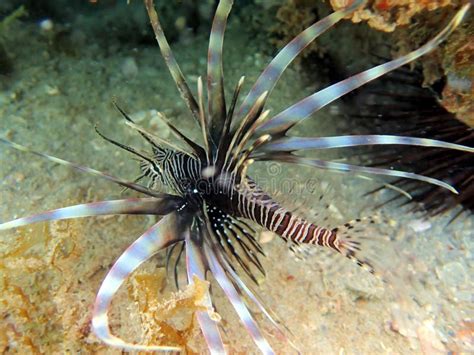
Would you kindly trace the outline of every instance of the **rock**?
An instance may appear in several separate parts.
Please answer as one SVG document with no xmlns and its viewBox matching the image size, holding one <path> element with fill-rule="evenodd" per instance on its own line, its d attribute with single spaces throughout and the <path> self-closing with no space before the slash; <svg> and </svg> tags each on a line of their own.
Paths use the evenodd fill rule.
<svg viewBox="0 0 474 355">
<path fill-rule="evenodd" d="M 431 224 L 428 220 L 416 219 L 410 222 L 409 221 L 409 226 L 413 231 L 418 232 L 422 232 L 428 230 L 433 226 Z"/>
<path fill-rule="evenodd" d="M 434 322 L 431 320 L 425 320 L 422 324 L 417 330 L 418 337 L 423 354 L 446 354 L 446 348 L 440 340 L 438 335 L 434 327 Z"/>
<path fill-rule="evenodd" d="M 467 282 L 467 274 L 464 266 L 459 262 L 450 262 L 445 264 L 441 267 L 437 267 L 436 269 L 439 279 L 443 281 L 448 287 L 457 287 Z"/>
<path fill-rule="evenodd" d="M 128 57 L 126 58 L 125 58 L 121 66 L 121 71 L 124 76 L 128 79 L 132 79 L 138 75 L 138 66 L 135 59 L 132 57 Z"/>
<path fill-rule="evenodd" d="M 165 138 L 169 137 L 171 132 L 168 126 L 163 120 L 157 112 L 155 111 L 150 121 L 150 127 L 152 130 L 152 132 L 159 136 L 161 138 Z M 154 110 L 150 111 L 151 112 Z"/>
<path fill-rule="evenodd" d="M 275 235 L 273 232 L 267 231 L 265 231 L 260 234 L 259 242 L 263 244 L 268 243 L 272 240 L 274 239 Z"/>
<path fill-rule="evenodd" d="M 48 18 L 39 22 L 39 25 L 41 32 L 50 32 L 53 30 L 54 26 L 54 24 L 52 20 Z"/>
<path fill-rule="evenodd" d="M 401 308 L 399 304 L 392 304 L 391 310 L 392 318 L 390 324 L 390 329 L 406 337 L 417 337 L 416 326 L 417 321 L 411 318 L 407 311 Z"/>
</svg>

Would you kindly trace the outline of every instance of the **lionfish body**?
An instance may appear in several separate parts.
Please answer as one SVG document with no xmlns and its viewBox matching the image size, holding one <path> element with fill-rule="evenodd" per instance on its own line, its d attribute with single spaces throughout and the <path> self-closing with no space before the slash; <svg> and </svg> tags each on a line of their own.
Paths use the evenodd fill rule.
<svg viewBox="0 0 474 355">
<path fill-rule="evenodd" d="M 142 175 L 150 178 L 150 185 L 155 188 L 161 184 L 166 186 L 183 198 L 183 204 L 180 209 L 184 213 L 198 216 L 204 212 L 209 218 L 214 235 L 219 243 L 224 244 L 229 240 L 228 234 L 244 233 L 248 238 L 253 238 L 250 234 L 254 230 L 241 218 L 249 220 L 281 236 L 284 240 L 294 244 L 305 243 L 329 247 L 338 252 L 342 252 L 341 248 L 345 244 L 339 239 L 335 230 L 330 230 L 316 225 L 298 216 L 293 212 L 281 205 L 262 189 L 248 176 L 241 175 L 241 171 L 223 166 L 218 170 L 218 164 L 212 162 L 202 161 L 196 157 L 154 145 L 154 164 L 148 164 L 142 161 Z M 353 251 L 348 250 L 346 256 L 354 257 Z M 260 247 L 252 239 L 257 249 Z M 258 268 L 262 265 L 257 261 Z M 360 265 L 364 262 L 357 260 Z"/>
<path fill-rule="evenodd" d="M 234 172 L 225 170 L 216 172 L 213 165 L 206 166 L 206 162 L 202 162 L 198 159 L 179 152 L 168 151 L 163 154 L 166 158 L 157 160 L 163 173 L 159 174 L 153 173 L 153 166 L 143 166 L 143 175 L 151 177 L 151 185 L 155 186 L 161 183 L 171 188 L 173 192 L 183 197 L 184 205 L 182 206 L 192 213 L 199 213 L 203 205 L 207 205 L 206 212 L 215 216 L 221 215 L 224 221 L 225 216 L 236 218 L 242 217 L 258 224 L 288 240 L 306 243 L 310 241 L 315 241 L 319 244 L 318 234 L 330 238 L 331 247 L 335 247 L 336 234 L 308 222 L 286 209 L 268 195 L 254 182 L 246 176 L 238 176 Z M 212 172 L 213 176 L 205 176 L 206 171 Z"/>
<path fill-rule="evenodd" d="M 222 52 L 224 31 L 232 5 L 232 0 L 221 0 L 217 8 L 210 36 L 207 74 L 208 110 L 204 109 L 202 80 L 198 79 L 197 100 L 188 86 L 167 42 L 151 0 L 144 1 L 164 59 L 179 90 L 193 117 L 200 126 L 202 137 L 201 145 L 187 137 L 169 121 L 168 126 L 189 149 L 184 150 L 151 134 L 135 124 L 123 110 L 117 107 L 127 121 L 151 146 L 152 153 L 148 155 L 99 134 L 108 141 L 139 157 L 142 175 L 133 183 L 96 170 L 41 153 L 0 138 L 1 142 L 15 149 L 32 153 L 53 161 L 108 180 L 147 196 L 142 198 L 98 202 L 67 207 L 0 224 L 0 231 L 36 222 L 91 216 L 121 214 L 138 214 L 162 216 L 161 220 L 150 228 L 120 256 L 103 281 L 97 296 L 92 319 L 92 329 L 99 338 L 109 345 L 129 350 L 179 350 L 179 347 L 162 345 L 151 346 L 128 343 L 112 335 L 107 314 L 113 297 L 130 274 L 159 251 L 167 249 L 170 254 L 177 244 L 185 250 L 187 279 L 191 285 L 196 277 L 204 280 L 210 273 L 223 290 L 255 343 L 263 353 L 274 353 L 243 298 L 248 299 L 262 312 L 282 338 L 292 344 L 285 329 L 266 308 L 258 296 L 240 278 L 239 269 L 256 282 L 255 271 L 265 273 L 258 257 L 264 253 L 256 238 L 253 223 L 278 234 L 291 245 L 312 244 L 330 248 L 340 253 L 375 272 L 371 260 L 363 257 L 364 241 L 353 235 L 354 222 L 327 229 L 301 217 L 276 201 L 247 174 L 249 164 L 266 161 L 302 165 L 331 170 L 374 174 L 414 179 L 456 191 L 445 182 L 408 172 L 346 164 L 309 158 L 296 154 L 302 151 L 368 145 L 396 144 L 451 149 L 473 153 L 474 148 L 436 140 L 384 135 L 355 135 L 328 137 L 296 137 L 287 135 L 292 127 L 323 107 L 349 92 L 431 51 L 459 25 L 471 5 L 463 6 L 444 30 L 423 46 L 407 55 L 365 71 L 307 97 L 272 117 L 264 107 L 267 98 L 285 69 L 308 44 L 363 3 L 359 0 L 312 25 L 282 49 L 263 72 L 238 109 L 237 104 L 244 78 L 237 83 L 230 104 L 227 108 L 223 86 Z M 205 299 L 207 309 L 198 311 L 196 316 L 211 353 L 225 353 L 217 321 L 212 316 L 212 299 L 208 292 Z M 144 178 L 148 178 L 148 186 L 137 183 Z M 162 187 L 166 187 L 170 193 L 163 192 Z"/>
</svg>

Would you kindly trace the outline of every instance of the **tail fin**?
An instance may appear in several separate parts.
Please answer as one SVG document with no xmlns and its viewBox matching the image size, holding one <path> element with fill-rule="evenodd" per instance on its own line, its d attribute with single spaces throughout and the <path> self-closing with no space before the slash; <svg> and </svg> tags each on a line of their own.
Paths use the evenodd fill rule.
<svg viewBox="0 0 474 355">
<path fill-rule="evenodd" d="M 393 222 L 380 216 L 371 216 L 352 220 L 332 230 L 337 235 L 337 251 L 364 269 L 375 275 L 380 276 L 384 279 L 388 272 L 392 272 L 390 264 L 397 255 L 389 255 L 396 250 L 389 244 L 391 240 L 388 231 L 393 228 Z"/>
</svg>

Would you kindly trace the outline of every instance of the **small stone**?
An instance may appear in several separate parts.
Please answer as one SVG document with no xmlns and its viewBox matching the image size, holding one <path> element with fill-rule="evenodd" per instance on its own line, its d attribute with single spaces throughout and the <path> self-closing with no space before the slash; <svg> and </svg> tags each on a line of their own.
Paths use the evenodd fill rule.
<svg viewBox="0 0 474 355">
<path fill-rule="evenodd" d="M 152 114 L 152 117 L 150 121 L 150 127 L 152 130 L 154 134 L 155 134 L 161 138 L 168 138 L 171 132 L 168 126 L 159 115 L 158 115 L 155 110 L 155 114 Z"/>
<path fill-rule="evenodd" d="M 474 303 L 474 295 L 472 291 L 473 290 L 457 290 L 456 295 L 456 299 L 460 302 L 465 302 Z"/>
<path fill-rule="evenodd" d="M 130 115 L 134 122 L 141 125 L 141 127 L 147 128 L 143 123 L 148 122 L 150 129 L 149 131 L 154 134 L 161 138 L 165 139 L 169 136 L 171 132 L 167 124 L 163 120 L 159 112 L 153 109 L 149 110 L 139 111 L 134 113 Z"/>
<path fill-rule="evenodd" d="M 151 118 L 151 113 L 152 111 L 157 112 L 154 110 L 143 110 L 145 111 L 140 111 L 133 113 L 130 115 L 134 122 L 139 123 L 140 123 L 143 121 L 149 121 Z"/>
<path fill-rule="evenodd" d="M 417 336 L 415 325 L 415 321 L 411 319 L 406 310 L 402 309 L 399 304 L 392 304 L 391 310 L 392 318 L 390 324 L 390 329 L 408 338 Z"/>
<path fill-rule="evenodd" d="M 54 24 L 52 20 L 47 18 L 48 19 L 44 19 L 39 22 L 39 26 L 41 31 L 44 32 L 49 32 L 53 30 L 54 26 Z"/>
<path fill-rule="evenodd" d="M 175 27 L 178 31 L 182 31 L 185 30 L 187 24 L 186 17 L 182 16 L 179 16 L 175 21 Z"/>
<path fill-rule="evenodd" d="M 121 66 L 121 71 L 124 76 L 129 79 L 132 79 L 138 75 L 138 66 L 135 59 L 132 57 L 128 57 L 126 58 L 125 58 Z"/>
<path fill-rule="evenodd" d="M 260 234 L 259 242 L 263 244 L 268 243 L 272 240 L 273 240 L 275 235 L 273 232 L 267 231 L 265 231 Z"/>
<path fill-rule="evenodd" d="M 16 183 L 20 183 L 24 181 L 25 177 L 25 175 L 21 173 L 15 173 L 13 176 Z"/>
<path fill-rule="evenodd" d="M 440 340 L 434 328 L 434 322 L 431 320 L 425 320 L 422 324 L 417 330 L 418 337 L 423 354 L 442 354 L 446 353 L 446 348 Z"/>
<path fill-rule="evenodd" d="M 47 94 L 51 96 L 55 96 L 60 94 L 60 92 L 57 86 L 55 86 L 45 85 L 45 90 Z"/>
<path fill-rule="evenodd" d="M 334 218 L 341 219 L 343 219 L 343 216 L 341 212 L 334 204 L 330 204 L 328 208 Z"/>
<path fill-rule="evenodd" d="M 412 220 L 414 221 L 409 222 L 409 227 L 414 230 L 412 231 L 418 232 L 422 232 L 430 229 L 432 226 L 430 222 L 426 220 L 418 219 Z"/>
<path fill-rule="evenodd" d="M 445 264 L 442 268 L 436 268 L 439 279 L 443 281 L 448 287 L 454 287 L 462 285 L 467 282 L 467 274 L 465 269 L 463 265 L 459 262 L 450 262 Z"/>
</svg>

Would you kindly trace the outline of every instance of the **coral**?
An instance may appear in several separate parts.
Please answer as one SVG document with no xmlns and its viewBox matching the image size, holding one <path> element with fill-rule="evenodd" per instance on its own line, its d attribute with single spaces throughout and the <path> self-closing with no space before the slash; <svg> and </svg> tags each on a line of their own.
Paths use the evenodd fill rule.
<svg viewBox="0 0 474 355">
<path fill-rule="evenodd" d="M 418 47 L 434 35 L 439 27 L 439 23 L 445 22 L 463 2 L 456 0 L 376 0 L 367 4 L 352 15 L 351 20 L 355 22 L 366 21 L 371 27 L 384 32 L 394 32 L 399 49 L 395 53 L 395 57 L 408 52 Z M 473 21 L 467 21 L 465 26 L 452 35 L 446 43 L 434 52 L 422 59 L 424 79 L 424 85 L 429 86 L 447 76 L 446 84 L 442 92 L 442 105 L 449 111 L 456 114 L 457 118 L 472 127 L 474 126 L 474 59 L 472 54 L 474 46 L 474 25 Z M 331 4 L 334 9 L 338 9 L 347 5 L 348 0 L 331 0 Z M 432 12 L 441 8 L 444 10 Z"/>
<path fill-rule="evenodd" d="M 33 353 L 48 352 L 48 350 L 59 350 L 56 346 L 64 339 L 70 340 L 70 334 L 79 339 L 76 333 L 78 327 L 82 322 L 87 309 L 81 309 L 81 302 L 76 299 L 76 293 L 69 294 L 67 291 L 78 281 L 75 277 L 82 274 L 72 272 L 81 252 L 81 246 L 76 238 L 81 224 L 76 221 L 49 224 L 40 224 L 23 229 L 8 243 L 0 250 L 1 260 L 0 268 L 2 276 L 0 301 L 2 308 L 0 313 L 3 320 L 0 326 L 0 333 L 4 334 L 0 342 L 0 351 L 19 349 Z"/>
<path fill-rule="evenodd" d="M 198 325 L 193 316 L 195 311 L 206 309 L 204 298 L 209 288 L 209 282 L 194 278 L 194 284 L 186 286 L 184 290 L 168 295 L 162 295 L 166 282 L 166 273 L 163 268 L 156 271 L 140 273 L 132 277 L 128 291 L 130 299 L 134 300 L 135 315 L 138 325 L 143 324 L 143 342 L 149 345 L 161 344 L 166 345 L 178 346 L 190 353 L 198 351 L 189 342 L 197 338 L 193 335 L 200 333 Z M 164 297 L 165 301 L 159 299 Z"/>
<path fill-rule="evenodd" d="M 471 127 L 474 127 L 474 24 L 472 21 L 463 31 L 460 35 L 457 36 L 445 46 L 444 52 L 446 53 L 442 58 L 442 65 L 447 76 L 447 82 L 442 93 L 442 105 L 449 111 L 456 114 L 457 118 Z"/>
<path fill-rule="evenodd" d="M 7 351 L 19 351 L 27 353 L 62 353 L 82 351 L 89 353 L 95 353 L 107 347 L 93 336 L 90 330 L 91 310 L 97 290 L 106 270 L 130 240 L 122 240 L 116 245 L 104 240 L 104 244 L 98 243 L 98 232 L 113 231 L 116 219 L 107 217 L 99 219 L 78 219 L 36 224 L 20 229 L 6 241 L 0 244 L 0 324 L 0 353 Z M 165 271 L 151 263 L 144 266 L 137 275 L 133 275 L 115 302 L 111 315 L 111 322 L 116 333 L 124 332 L 123 336 L 127 339 L 152 343 L 162 342 L 177 344 L 188 350 L 192 332 L 198 331 L 192 316 L 194 311 L 202 309 L 202 299 L 209 286 L 207 282 L 195 280 L 195 286 L 189 286 L 183 291 L 174 294 L 166 290 Z M 134 221 L 124 218 L 119 224 L 130 231 L 143 228 L 143 221 Z M 79 196 L 66 203 L 78 203 Z M 103 250 L 109 250 L 109 254 L 103 256 Z M 167 300 L 160 302 L 159 297 Z"/>
<path fill-rule="evenodd" d="M 441 103 L 450 113 L 455 113 L 457 118 L 472 127 L 474 126 L 474 59 L 473 55 L 474 41 L 474 21 L 467 21 L 465 26 L 458 29 L 446 42 L 435 51 L 421 60 L 424 78 L 424 86 L 430 86 L 442 79 L 446 82 L 441 94 Z M 398 38 L 399 49 L 397 54 L 402 54 L 419 46 L 435 33 L 438 23 L 444 23 L 454 11 L 451 7 L 441 12 L 430 14 L 423 14 L 417 24 L 399 30 L 394 33 Z"/>
<path fill-rule="evenodd" d="M 458 1 L 446 0 L 377 0 L 369 2 L 363 7 L 356 11 L 351 17 L 352 21 L 356 23 L 363 21 L 367 21 L 370 26 L 378 30 L 389 32 L 394 31 L 396 27 L 406 25 L 411 22 L 412 17 L 425 10 L 432 11 L 450 5 L 457 5 Z M 329 0 L 334 10 L 342 8 L 348 5 L 349 0 Z"/>
</svg>

